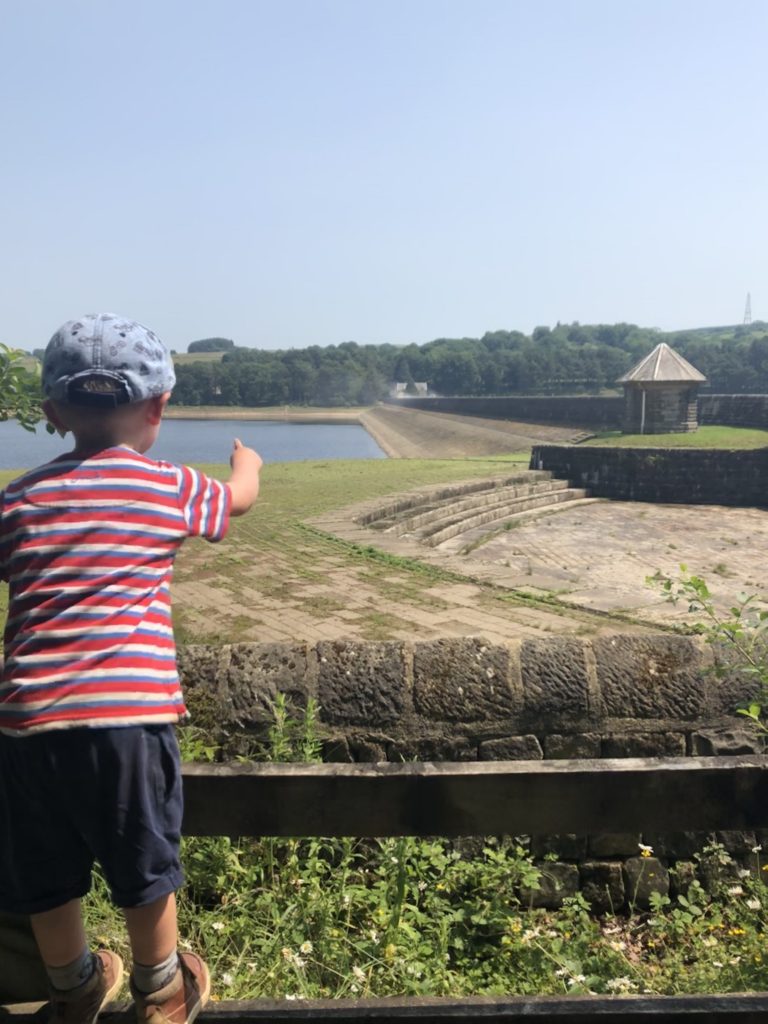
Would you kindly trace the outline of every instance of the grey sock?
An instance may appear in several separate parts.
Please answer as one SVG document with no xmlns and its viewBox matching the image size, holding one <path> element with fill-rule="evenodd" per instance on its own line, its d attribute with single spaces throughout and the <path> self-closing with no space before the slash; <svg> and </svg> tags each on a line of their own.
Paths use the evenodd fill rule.
<svg viewBox="0 0 768 1024">
<path fill-rule="evenodd" d="M 178 950 L 174 949 L 170 955 L 159 964 L 148 966 L 134 962 L 132 974 L 132 978 L 135 988 L 143 994 L 151 994 L 163 988 L 173 980 L 179 968 Z"/>
<path fill-rule="evenodd" d="M 46 971 L 51 984 L 55 990 L 63 992 L 73 990 L 88 980 L 91 976 L 95 968 L 95 958 L 86 945 L 80 956 L 67 965 L 55 967 L 46 965 Z"/>
</svg>

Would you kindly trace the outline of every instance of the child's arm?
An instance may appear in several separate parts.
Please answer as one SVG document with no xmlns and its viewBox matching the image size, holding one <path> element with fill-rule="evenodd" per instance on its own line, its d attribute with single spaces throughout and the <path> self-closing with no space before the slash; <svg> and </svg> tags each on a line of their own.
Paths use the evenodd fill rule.
<svg viewBox="0 0 768 1024">
<path fill-rule="evenodd" d="M 230 513 L 233 517 L 241 515 L 248 511 L 258 496 L 260 483 L 259 476 L 263 461 L 256 451 L 243 445 L 239 439 L 235 439 L 233 452 L 230 459 L 232 470 L 231 476 L 228 482 L 232 498 Z"/>
</svg>

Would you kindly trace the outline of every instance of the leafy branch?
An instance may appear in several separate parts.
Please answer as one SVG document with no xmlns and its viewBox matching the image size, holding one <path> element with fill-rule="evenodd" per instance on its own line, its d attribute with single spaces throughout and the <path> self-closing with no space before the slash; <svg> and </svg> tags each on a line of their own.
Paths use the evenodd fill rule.
<svg viewBox="0 0 768 1024">
<path fill-rule="evenodd" d="M 688 573 L 686 565 L 680 564 L 680 577 L 667 576 L 659 571 L 645 579 L 647 583 L 660 589 L 667 600 L 674 604 L 685 601 L 689 612 L 703 615 L 703 620 L 694 625 L 694 631 L 714 647 L 728 652 L 728 669 L 756 678 L 759 685 L 758 698 L 746 707 L 737 709 L 737 713 L 750 719 L 762 733 L 768 735 L 768 652 L 765 633 L 768 628 L 768 610 L 761 595 L 742 592 L 737 595 L 734 604 L 723 613 L 717 609 L 707 583 L 702 577 Z M 718 675 L 723 676 L 727 669 L 718 660 L 715 671 Z"/>
<path fill-rule="evenodd" d="M 24 354 L 0 342 L 0 422 L 14 417 L 25 430 L 33 431 L 42 416 L 41 397 L 38 375 L 27 368 L 24 363 Z"/>
</svg>

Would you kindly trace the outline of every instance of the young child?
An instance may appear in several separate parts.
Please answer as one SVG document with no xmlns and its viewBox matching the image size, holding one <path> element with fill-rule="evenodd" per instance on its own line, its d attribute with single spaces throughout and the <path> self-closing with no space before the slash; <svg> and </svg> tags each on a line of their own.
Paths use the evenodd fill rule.
<svg viewBox="0 0 768 1024">
<path fill-rule="evenodd" d="M 144 454 L 154 442 L 175 380 L 171 358 L 152 330 L 109 313 L 67 322 L 54 335 L 45 352 L 42 375 L 45 414 L 56 429 L 74 434 L 74 450 L 13 481 L 0 495 L 0 577 L 9 581 L 9 605 L 0 696 L 0 909 L 28 915 L 49 978 L 53 1024 L 91 1024 L 122 983 L 121 959 L 109 950 L 89 951 L 79 901 L 89 891 L 94 861 L 100 864 L 115 903 L 123 909 L 133 957 L 131 988 L 140 1024 L 189 1024 L 211 992 L 207 967 L 195 953 L 178 953 L 175 894 L 183 879 L 179 856 L 182 797 L 179 754 L 173 725 L 187 715 L 178 679 L 170 611 L 169 585 L 174 558 L 186 536 L 201 536 L 213 542 L 224 537 L 230 516 L 246 513 L 258 495 L 261 457 L 236 440 L 226 485 L 187 467 L 154 461 Z"/>
</svg>

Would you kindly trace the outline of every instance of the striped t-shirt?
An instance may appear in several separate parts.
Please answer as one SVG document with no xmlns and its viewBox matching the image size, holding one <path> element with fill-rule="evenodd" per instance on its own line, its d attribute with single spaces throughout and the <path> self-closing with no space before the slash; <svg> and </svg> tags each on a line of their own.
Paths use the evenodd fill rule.
<svg viewBox="0 0 768 1024">
<path fill-rule="evenodd" d="M 178 721 L 186 712 L 178 678 L 171 620 L 169 586 L 175 556 L 186 536 L 201 536 L 215 542 L 225 536 L 232 497 L 228 486 L 191 469 L 152 460 L 125 446 L 116 446 L 83 460 L 62 457 L 22 476 L 0 493 L 0 577 L 9 582 L 9 608 L 4 640 L 5 660 L 0 687 L 0 732 L 17 735 L 78 726 L 124 726 Z"/>
</svg>

